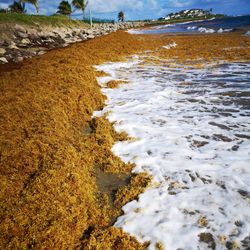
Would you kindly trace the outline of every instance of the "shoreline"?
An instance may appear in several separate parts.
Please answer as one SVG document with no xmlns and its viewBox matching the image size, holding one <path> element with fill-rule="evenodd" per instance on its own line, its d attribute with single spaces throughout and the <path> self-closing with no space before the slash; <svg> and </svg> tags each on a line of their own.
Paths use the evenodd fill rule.
<svg viewBox="0 0 250 250">
<path fill-rule="evenodd" d="M 109 227 L 112 217 L 121 213 L 119 204 L 114 208 L 110 207 L 109 195 L 98 191 L 95 167 L 99 168 L 101 172 L 106 171 L 119 175 L 123 173 L 128 175 L 132 166 L 126 165 L 117 157 L 113 155 L 110 149 L 115 140 L 123 140 L 125 135 L 115 133 L 110 124 L 104 119 L 92 119 L 92 111 L 102 109 L 105 99 L 101 92 L 96 79 L 97 74 L 92 66 L 108 61 L 120 60 L 129 53 L 133 54 L 137 51 L 143 51 L 145 47 L 153 48 L 164 43 L 160 40 L 155 42 L 152 37 L 152 45 L 120 31 L 119 32 L 82 43 L 72 45 L 64 49 L 53 50 L 42 56 L 29 59 L 20 64 L 18 69 L 13 69 L 7 72 L 1 71 L 1 135 L 0 139 L 1 153 L 1 213 L 1 229 L 0 242 L 1 248 L 16 248 L 34 246 L 52 248 L 56 247 L 60 248 L 81 246 L 87 244 L 91 245 L 112 246 L 116 241 L 120 241 L 121 247 L 132 246 L 139 250 L 141 246 L 134 238 L 123 233 L 120 229 Z M 121 190 L 117 204 L 124 200 L 128 200 L 126 190 Z M 101 237 L 105 238 L 104 242 L 93 243 L 97 237 Z M 140 178 L 133 183 L 141 183 Z M 137 193 L 132 191 L 130 197 Z M 0 66 L 2 70 L 7 66 Z"/>
<path fill-rule="evenodd" d="M 235 34 L 188 36 L 179 35 L 172 37 L 165 35 L 150 36 L 138 35 L 134 36 L 122 31 L 81 43 L 73 44 L 66 48 L 53 50 L 41 56 L 28 59 L 21 63 L 16 64 L 17 68 L 6 71 L 8 65 L 0 65 L 1 77 L 0 81 L 1 101 L 1 135 L 0 139 L 1 153 L 1 189 L 6 191 L 1 193 L 2 206 L 0 215 L 2 219 L 0 244 L 1 248 L 26 247 L 56 247 L 60 248 L 75 247 L 113 247 L 118 244 L 120 249 L 129 248 L 143 249 L 145 247 L 119 229 L 110 226 L 111 216 L 121 214 L 121 206 L 138 196 L 148 184 L 150 180 L 145 176 L 133 178 L 128 190 L 121 185 L 117 197 L 118 208 L 113 209 L 110 205 L 110 196 L 99 191 L 97 186 L 95 168 L 98 167 L 102 174 L 109 172 L 120 175 L 125 174 L 125 180 L 133 166 L 125 164 L 111 152 L 112 145 L 118 140 L 126 140 L 126 135 L 116 133 L 109 122 L 104 119 L 92 119 L 92 111 L 101 110 L 105 104 L 105 97 L 101 92 L 96 77 L 101 74 L 96 72 L 93 66 L 108 62 L 123 61 L 127 56 L 142 53 L 147 50 L 153 51 L 154 56 L 184 62 L 191 60 L 196 61 L 201 58 L 205 61 L 224 60 L 232 61 L 241 60 L 250 60 L 249 48 L 250 38 Z M 177 45 L 176 50 L 167 50 L 162 47 L 175 41 Z M 143 187 L 138 191 L 135 187 L 139 185 Z M 237 48 L 229 51 L 224 48 Z M 118 180 L 116 190 L 120 184 Z"/>
<path fill-rule="evenodd" d="M 1 32 L 0 37 L 0 64 L 5 64 L 9 62 L 22 62 L 24 59 L 42 55 L 53 49 L 66 47 L 72 44 L 92 39 L 110 34 L 119 30 L 141 27 L 146 24 L 143 22 L 127 22 L 111 24 L 112 23 L 95 24 L 91 27 L 90 25 L 82 23 L 78 23 L 70 25 L 44 25 L 36 23 L 27 25 L 28 24 L 16 24 L 7 22 L 5 23 L 0 23 L 0 28 Z"/>
</svg>

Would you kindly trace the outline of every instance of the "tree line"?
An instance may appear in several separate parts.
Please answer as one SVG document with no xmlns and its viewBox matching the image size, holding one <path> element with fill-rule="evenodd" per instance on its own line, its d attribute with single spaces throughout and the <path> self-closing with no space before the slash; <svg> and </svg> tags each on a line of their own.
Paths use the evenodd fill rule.
<svg viewBox="0 0 250 250">
<path fill-rule="evenodd" d="M 77 9 L 81 10 L 83 14 L 88 4 L 88 1 L 84 0 L 72 0 L 71 4 L 67 1 L 64 0 L 60 2 L 57 13 L 59 14 L 66 15 L 70 16 L 73 12 L 72 6 Z M 39 13 L 39 5 L 38 0 L 18 0 L 20 1 L 15 1 L 10 5 L 9 6 L 9 12 L 20 13 L 26 13 L 25 5 L 26 3 L 34 5 L 35 8 L 37 13 Z"/>
<path fill-rule="evenodd" d="M 73 12 L 73 7 L 76 9 L 81 10 L 84 16 L 84 14 L 85 10 L 88 4 L 88 0 L 72 0 L 71 4 L 70 2 L 66 0 L 62 0 L 59 4 L 58 9 L 56 13 L 59 14 L 70 16 Z M 25 5 L 26 3 L 34 5 L 35 8 L 37 13 L 39 13 L 39 5 L 38 0 L 22 0 L 16 1 L 16 0 L 10 5 L 8 10 L 1 10 L 1 12 L 5 12 L 22 13 L 26 13 Z M 125 21 L 125 15 L 123 11 L 120 11 L 118 14 L 118 21 L 123 22 Z"/>
</svg>

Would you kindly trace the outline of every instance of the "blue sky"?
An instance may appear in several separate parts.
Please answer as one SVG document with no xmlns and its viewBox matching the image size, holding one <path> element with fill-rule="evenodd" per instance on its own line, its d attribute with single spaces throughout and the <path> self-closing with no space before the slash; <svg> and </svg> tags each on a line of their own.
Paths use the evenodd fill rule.
<svg viewBox="0 0 250 250">
<path fill-rule="evenodd" d="M 121 10 L 125 12 L 127 19 L 149 19 L 162 17 L 171 12 L 176 12 L 182 10 L 182 9 L 199 8 L 209 9 L 212 8 L 214 13 L 221 13 L 231 15 L 239 15 L 250 14 L 250 0 L 89 0 L 91 8 L 93 12 L 93 17 L 104 18 L 112 18 L 112 19 L 117 17 L 117 12 Z M 55 13 L 57 8 L 58 4 L 61 0 L 39 0 L 41 14 L 51 14 Z M 7 6 L 14 1 L 11 0 L 0 0 L 0 7 L 3 8 L 7 7 Z M 35 11 L 33 7 L 27 4 L 26 6 L 30 14 Z M 77 10 L 75 13 L 78 14 Z"/>
</svg>

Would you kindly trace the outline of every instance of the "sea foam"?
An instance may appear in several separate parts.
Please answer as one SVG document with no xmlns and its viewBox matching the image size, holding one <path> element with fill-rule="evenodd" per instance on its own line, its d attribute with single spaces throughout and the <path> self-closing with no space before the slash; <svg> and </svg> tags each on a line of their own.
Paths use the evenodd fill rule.
<svg viewBox="0 0 250 250">
<path fill-rule="evenodd" d="M 109 74 L 115 80 L 124 80 L 129 82 L 116 89 L 103 89 L 104 94 L 108 97 L 107 105 L 103 111 L 94 113 L 99 116 L 108 112 L 108 119 L 115 124 L 116 130 L 126 132 L 138 140 L 131 142 L 117 142 L 112 151 L 126 162 L 132 162 L 136 164 L 134 173 L 147 172 L 153 176 L 153 183 L 138 199 L 131 202 L 123 207 L 124 215 L 118 218 L 115 226 L 122 228 L 142 242 L 150 241 L 149 249 L 155 249 L 157 244 L 161 244 L 167 249 L 207 249 L 207 245 L 199 238 L 203 232 L 212 235 L 210 244 L 216 244 L 218 249 L 226 249 L 226 242 L 237 245 L 242 249 L 250 232 L 250 134 L 249 125 L 250 107 L 249 103 L 250 89 L 250 69 L 249 64 L 241 63 L 222 64 L 217 66 L 209 65 L 201 69 L 183 65 L 168 66 L 168 62 L 164 61 L 156 65 L 141 63 L 143 58 L 132 58 L 126 63 L 110 63 L 96 67 Z M 104 83 L 104 78 L 99 78 L 100 83 Z"/>
</svg>

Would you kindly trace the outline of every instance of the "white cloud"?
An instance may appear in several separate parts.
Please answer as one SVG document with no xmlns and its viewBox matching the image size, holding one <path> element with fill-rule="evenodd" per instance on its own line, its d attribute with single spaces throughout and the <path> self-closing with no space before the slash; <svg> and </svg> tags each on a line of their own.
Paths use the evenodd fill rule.
<svg viewBox="0 0 250 250">
<path fill-rule="evenodd" d="M 126 19 L 138 19 L 151 18 L 154 16 L 158 16 L 162 12 L 161 1 L 157 0 L 105 0 L 107 1 L 99 0 L 89 0 L 89 3 L 91 7 L 94 16 L 102 18 L 103 17 L 109 17 L 112 19 L 116 19 L 118 11 L 124 11 L 125 13 Z"/>
<path fill-rule="evenodd" d="M 89 3 L 89 4 L 94 12 L 110 12 L 122 10 L 127 10 L 131 11 L 138 10 L 142 10 L 144 7 L 144 1 L 132 0 L 111 0 L 107 1 L 99 0 L 90 0 Z"/>
<path fill-rule="evenodd" d="M 5 3 L 0 3 L 0 8 L 4 9 L 8 8 L 9 4 Z"/>
<path fill-rule="evenodd" d="M 176 8 L 180 8 L 187 7 L 191 5 L 192 5 L 193 1 L 181 0 L 170 0 L 168 3 L 170 7 Z"/>
<path fill-rule="evenodd" d="M 153 0 L 148 0 L 146 6 L 152 10 L 157 9 L 159 9 L 160 8 L 159 1 Z"/>
</svg>

